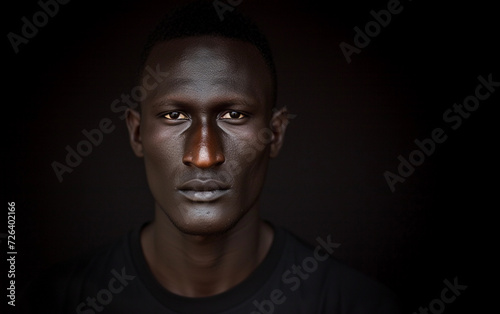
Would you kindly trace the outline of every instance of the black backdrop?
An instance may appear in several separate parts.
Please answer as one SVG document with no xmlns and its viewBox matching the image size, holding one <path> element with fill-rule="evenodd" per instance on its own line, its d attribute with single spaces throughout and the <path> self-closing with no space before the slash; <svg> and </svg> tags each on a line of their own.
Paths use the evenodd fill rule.
<svg viewBox="0 0 500 314">
<path fill-rule="evenodd" d="M 311 2 L 301 1 L 244 1 L 235 9 L 249 12 L 269 37 L 277 64 L 279 80 L 278 104 L 288 106 L 294 117 L 288 129 L 285 145 L 279 157 L 272 161 L 262 200 L 262 215 L 274 223 L 288 228 L 312 244 L 317 237 L 330 237 L 341 245 L 333 254 L 339 259 L 390 287 L 400 296 L 406 313 L 412 313 L 440 296 L 446 279 L 467 286 L 460 296 L 445 308 L 446 313 L 480 313 L 495 306 L 495 280 L 492 263 L 497 244 L 494 193 L 497 180 L 494 132 L 500 92 L 492 93 L 455 131 L 443 119 L 443 112 L 474 94 L 480 75 L 500 82 L 497 15 L 493 5 L 485 1 L 439 3 L 421 0 L 401 1 L 402 10 L 348 63 L 339 46 L 343 41 L 354 46 L 355 26 L 362 28 L 374 19 L 370 12 L 385 9 L 390 1 Z M 113 240 L 152 216 L 153 202 L 146 184 L 142 161 L 134 156 L 129 146 L 124 122 L 110 108 L 111 102 L 132 91 L 142 46 L 148 33 L 159 18 L 179 1 L 72 1 L 59 7 L 59 12 L 15 53 L 8 39 L 4 36 L 4 89 L 1 115 L 3 123 L 2 170 L 4 207 L 2 217 L 7 217 L 7 202 L 16 202 L 16 291 L 20 293 L 28 280 L 53 263 L 72 257 Z M 107 117 L 116 126 L 88 156 L 59 182 L 51 166 L 54 161 L 64 163 L 67 145 L 74 148 L 85 138 L 81 131 L 94 129 Z M 397 174 L 400 155 L 407 159 L 417 147 L 414 141 L 429 138 L 434 128 L 442 128 L 448 137 L 392 192 L 383 175 L 386 170 Z M 5 36 L 10 32 L 20 34 L 24 16 L 30 19 L 41 8 L 35 0 L 4 3 Z M 7 284 L 7 254 L 2 253 L 2 290 Z M 2 235 L 8 230 L 6 220 L 0 227 Z M 2 238 L 2 251 L 7 252 L 6 239 Z M 2 307 L 9 300 L 2 295 Z"/>
</svg>

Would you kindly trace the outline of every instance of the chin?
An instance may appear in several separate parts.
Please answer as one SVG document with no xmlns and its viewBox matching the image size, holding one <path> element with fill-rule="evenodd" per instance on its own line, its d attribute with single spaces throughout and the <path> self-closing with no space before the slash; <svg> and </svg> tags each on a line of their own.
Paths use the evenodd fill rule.
<svg viewBox="0 0 500 314">
<path fill-rule="evenodd" d="M 237 212 L 229 213 L 227 209 L 219 208 L 205 204 L 199 203 L 201 204 L 190 204 L 185 206 L 181 206 L 174 212 L 169 213 L 164 211 L 172 223 L 178 230 L 187 235 L 206 236 L 222 235 L 230 231 L 241 219 L 245 214 L 242 212 Z"/>
</svg>

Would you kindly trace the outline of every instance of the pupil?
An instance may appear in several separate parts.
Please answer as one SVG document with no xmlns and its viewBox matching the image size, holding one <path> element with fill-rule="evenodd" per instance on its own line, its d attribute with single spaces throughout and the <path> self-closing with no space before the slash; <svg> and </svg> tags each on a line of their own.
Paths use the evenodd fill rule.
<svg viewBox="0 0 500 314">
<path fill-rule="evenodd" d="M 179 116 L 179 112 L 172 112 L 170 115 L 172 119 L 177 119 Z"/>
<path fill-rule="evenodd" d="M 230 112 L 230 117 L 233 118 L 238 118 L 239 117 L 239 113 L 234 111 L 232 112 Z"/>
</svg>

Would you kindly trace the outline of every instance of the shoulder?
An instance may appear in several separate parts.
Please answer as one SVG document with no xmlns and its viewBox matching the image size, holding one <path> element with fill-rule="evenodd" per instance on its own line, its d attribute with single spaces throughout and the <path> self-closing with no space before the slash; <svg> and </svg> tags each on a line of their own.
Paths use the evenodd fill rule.
<svg viewBox="0 0 500 314">
<path fill-rule="evenodd" d="M 318 237 L 313 245 L 303 241 L 290 232 L 285 230 L 286 243 L 285 254 L 292 264 L 284 273 L 282 280 L 290 283 L 292 288 L 314 290 L 319 296 L 317 301 L 322 303 L 323 309 L 339 311 L 343 313 L 399 313 L 396 295 L 389 288 L 370 277 L 358 271 L 333 257 L 335 250 L 340 249 L 341 245 L 332 240 L 331 236 L 323 237 Z"/>
<path fill-rule="evenodd" d="M 129 263 L 128 240 L 131 234 L 127 234 L 110 244 L 98 248 L 74 258 L 52 265 L 31 281 L 23 295 L 20 298 L 20 305 L 24 313 L 66 313 L 70 307 L 75 311 L 75 307 L 91 295 L 89 291 L 95 287 L 104 287 L 115 274 L 119 275 L 123 272 L 122 268 Z"/>
</svg>

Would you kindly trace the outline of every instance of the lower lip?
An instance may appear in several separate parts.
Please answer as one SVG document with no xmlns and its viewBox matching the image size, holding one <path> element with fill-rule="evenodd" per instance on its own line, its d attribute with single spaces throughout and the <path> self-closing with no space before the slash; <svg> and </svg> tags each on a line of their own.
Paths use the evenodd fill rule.
<svg viewBox="0 0 500 314">
<path fill-rule="evenodd" d="M 178 191 L 188 199 L 195 202 L 207 202 L 214 201 L 221 197 L 229 192 L 229 190 L 215 190 L 205 191 L 185 190 L 180 190 Z"/>
</svg>

